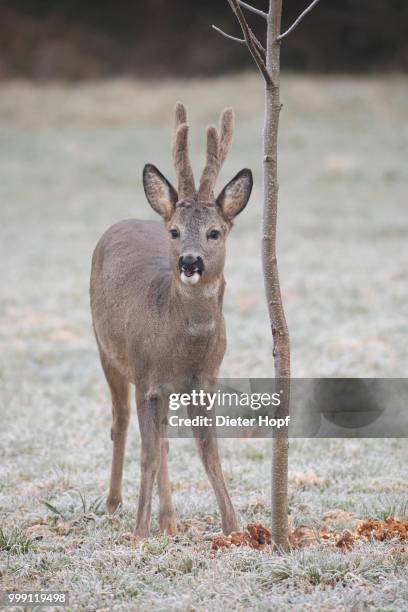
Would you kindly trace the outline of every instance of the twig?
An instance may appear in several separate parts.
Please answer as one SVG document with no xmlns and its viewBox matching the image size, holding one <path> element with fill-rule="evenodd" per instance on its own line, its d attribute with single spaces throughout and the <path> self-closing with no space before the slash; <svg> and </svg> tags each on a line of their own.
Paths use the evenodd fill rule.
<svg viewBox="0 0 408 612">
<path fill-rule="evenodd" d="M 282 40 L 284 38 L 294 30 L 308 13 L 315 7 L 320 0 L 313 0 L 313 2 L 302 12 L 291 26 L 283 33 L 279 35 L 276 39 L 278 41 Z"/>
<path fill-rule="evenodd" d="M 266 55 L 266 51 L 265 49 L 256 36 L 251 32 L 251 35 L 253 40 L 259 51 L 265 55 Z"/>
<path fill-rule="evenodd" d="M 225 32 L 213 24 L 212 28 L 221 35 L 228 39 L 241 44 L 246 44 L 246 40 L 244 39 L 233 36 Z M 253 40 L 259 51 L 265 54 L 266 52 L 265 48 L 263 46 L 260 42 L 256 37 L 253 37 Z"/>
<path fill-rule="evenodd" d="M 268 85 L 272 85 L 272 79 L 267 68 L 258 46 L 261 43 L 256 44 L 255 41 L 256 38 L 249 26 L 245 18 L 238 0 L 227 0 L 241 27 L 245 40 L 247 46 L 253 59 Z"/>
<path fill-rule="evenodd" d="M 213 24 L 212 27 L 214 30 L 226 38 L 235 42 L 237 42 L 241 44 L 246 44 L 246 43 L 245 39 L 242 39 L 231 35 L 225 32 Z"/>
<path fill-rule="evenodd" d="M 265 20 L 267 17 L 267 13 L 250 5 L 245 2 L 241 1 L 243 0 L 238 0 L 239 4 L 244 8 L 249 11 L 254 13 L 255 14 L 264 18 Z"/>
</svg>

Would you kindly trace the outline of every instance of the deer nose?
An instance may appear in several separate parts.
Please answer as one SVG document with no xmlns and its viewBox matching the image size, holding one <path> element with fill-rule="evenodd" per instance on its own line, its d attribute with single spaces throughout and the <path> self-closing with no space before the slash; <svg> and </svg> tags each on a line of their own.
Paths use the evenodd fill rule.
<svg viewBox="0 0 408 612">
<path fill-rule="evenodd" d="M 194 271 L 196 270 L 200 272 L 203 270 L 203 261 L 201 257 L 193 254 L 182 255 L 179 259 L 179 266 L 180 270 L 185 270 Z"/>
</svg>

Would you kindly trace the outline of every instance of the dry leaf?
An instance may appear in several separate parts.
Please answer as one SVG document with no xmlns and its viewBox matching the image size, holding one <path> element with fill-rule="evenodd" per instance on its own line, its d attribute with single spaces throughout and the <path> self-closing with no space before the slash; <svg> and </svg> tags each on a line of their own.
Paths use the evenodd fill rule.
<svg viewBox="0 0 408 612">
<path fill-rule="evenodd" d="M 57 535 L 64 536 L 68 535 L 74 526 L 74 521 L 69 521 L 67 522 L 63 521 L 59 521 L 55 527 L 54 526 L 53 530 Z"/>
<path fill-rule="evenodd" d="M 293 548 L 302 548 L 318 542 L 318 535 L 316 531 L 304 525 L 301 525 L 294 530 L 289 536 L 290 543 Z"/>
<path fill-rule="evenodd" d="M 261 551 L 267 544 L 271 544 L 271 532 L 260 523 L 250 523 L 244 531 L 233 532 L 228 536 L 221 534 L 214 537 L 211 546 L 212 550 L 217 550 L 223 548 L 229 548 L 232 546 L 240 547 L 241 546 L 247 546 Z"/>
<path fill-rule="evenodd" d="M 120 542 L 133 548 L 137 548 L 140 544 L 142 539 L 138 536 L 131 532 L 127 532 L 121 535 Z"/>
<path fill-rule="evenodd" d="M 355 541 L 355 537 L 349 530 L 345 530 L 337 540 L 335 545 L 342 550 L 351 550 L 353 547 Z"/>
<path fill-rule="evenodd" d="M 405 541 L 408 540 L 408 520 L 400 520 L 390 517 L 384 521 L 380 520 L 367 520 L 363 522 L 358 526 L 357 531 L 358 536 L 368 539 L 372 538 L 383 541 L 398 537 L 400 539 Z"/>
</svg>

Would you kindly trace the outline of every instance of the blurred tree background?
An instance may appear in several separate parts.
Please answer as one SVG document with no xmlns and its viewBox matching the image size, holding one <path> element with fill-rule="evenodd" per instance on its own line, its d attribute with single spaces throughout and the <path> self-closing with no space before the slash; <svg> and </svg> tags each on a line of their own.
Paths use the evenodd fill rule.
<svg viewBox="0 0 408 612">
<path fill-rule="evenodd" d="M 208 75 L 241 70 L 249 67 L 250 61 L 246 49 L 224 39 L 210 29 L 213 22 L 232 34 L 239 35 L 239 29 L 225 0 L 209 0 L 202 2 L 186 0 L 38 0 L 0 0 L 0 78 L 23 77 L 38 79 L 84 79 L 126 74 L 155 77 Z M 408 0 L 321 0 L 320 4 L 286 42 L 283 55 L 283 68 L 296 71 L 339 72 L 407 71 L 408 66 Z M 284 26 L 289 25 L 311 0 L 286 0 L 284 8 Z M 262 20 L 251 15 L 250 20 L 256 31 L 263 28 Z M 253 0 L 255 6 L 266 9 L 266 0 Z"/>
</svg>

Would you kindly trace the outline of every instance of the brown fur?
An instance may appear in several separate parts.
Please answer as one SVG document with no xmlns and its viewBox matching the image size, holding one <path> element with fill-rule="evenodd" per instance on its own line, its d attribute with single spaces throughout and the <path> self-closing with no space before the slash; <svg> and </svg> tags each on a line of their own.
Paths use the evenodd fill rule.
<svg viewBox="0 0 408 612">
<path fill-rule="evenodd" d="M 243 209 L 250 195 L 252 180 L 250 171 L 244 169 L 228 185 L 217 200 L 201 201 L 191 185 L 183 199 L 154 166 L 146 165 L 144 172 L 144 183 L 146 195 L 151 205 L 162 217 L 164 222 L 128 220 L 115 224 L 102 236 L 95 249 L 92 262 L 90 292 L 93 323 L 102 365 L 112 396 L 112 425 L 113 455 L 110 488 L 106 507 L 112 513 L 122 501 L 122 473 L 127 431 L 130 414 L 130 385 L 135 384 L 138 417 L 142 443 L 140 490 L 135 534 L 143 538 L 149 534 L 153 486 L 157 478 L 160 502 L 159 526 L 170 533 L 176 532 L 176 521 L 171 496 L 167 465 L 168 444 L 165 438 L 169 393 L 187 391 L 194 387 L 210 387 L 216 378 L 226 347 L 225 325 L 222 310 L 224 287 L 225 240 L 230 230 L 233 218 Z M 223 477 L 215 438 L 206 431 L 200 431 L 196 438 L 199 454 L 214 490 L 221 513 L 223 530 L 228 533 L 237 529 L 238 524 Z M 182 282 L 178 259 L 187 253 L 193 253 L 204 261 L 204 268 L 197 284 L 191 285 Z M 176 116 L 177 134 L 184 133 L 178 137 L 177 167 L 181 170 L 189 165 L 186 144 L 185 108 L 177 107 Z M 174 239 L 169 236 L 169 230 L 177 230 L 180 234 Z M 210 238 L 215 230 L 220 233 L 216 239 Z"/>
</svg>

